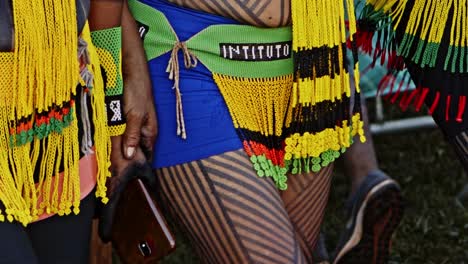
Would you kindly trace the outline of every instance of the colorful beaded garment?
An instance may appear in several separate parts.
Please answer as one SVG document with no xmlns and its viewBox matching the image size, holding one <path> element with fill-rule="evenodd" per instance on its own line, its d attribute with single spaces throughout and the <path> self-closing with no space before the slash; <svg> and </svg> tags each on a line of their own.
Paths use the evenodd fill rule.
<svg viewBox="0 0 468 264">
<path fill-rule="evenodd" d="M 174 90 L 176 98 L 177 132 L 181 138 L 190 137 L 190 131 L 185 131 L 182 103 L 183 97 L 179 89 L 178 57 L 181 50 L 186 68 L 196 67 L 198 61 L 202 62 L 210 71 L 228 107 L 234 126 L 259 177 L 272 177 L 278 188 L 283 190 L 287 188 L 287 175 L 319 170 L 333 161 L 350 145 L 354 135 L 359 134 L 361 140 L 365 141 L 360 113 L 357 58 L 355 51 L 351 60 L 347 60 L 348 46 L 355 48 L 353 36 L 356 30 L 353 1 L 331 0 L 292 0 L 293 27 L 269 29 L 243 25 L 211 25 L 184 42 L 180 41 L 165 16 L 157 10 L 136 0 L 130 0 L 129 5 L 134 17 L 149 29 L 143 36 L 148 61 L 170 51 L 171 57 L 167 70 L 170 79 L 174 80 Z M 356 99 L 354 108 L 349 104 L 353 95 Z M 274 58 L 266 61 L 266 57 Z"/>
<path fill-rule="evenodd" d="M 365 52 L 374 56 L 376 62 L 382 62 L 388 61 L 389 73 L 379 84 L 379 90 L 394 86 L 397 74 L 411 64 L 413 70 L 424 80 L 424 74 L 436 74 L 441 76 L 437 82 L 425 87 L 421 83 L 416 83 L 417 87 L 414 91 L 405 93 L 409 83 L 399 83 L 397 91 L 390 91 L 388 97 L 393 102 L 399 99 L 401 108 L 405 109 L 414 104 L 416 111 L 420 110 L 428 94 L 429 89 L 433 89 L 435 94 L 428 105 L 430 115 L 438 108 L 442 108 L 445 113 L 447 121 L 463 122 L 463 117 L 466 110 L 466 98 L 468 94 L 466 83 L 468 76 L 468 0 L 368 0 L 362 1 L 365 6 L 359 20 L 358 45 Z"/>
<path fill-rule="evenodd" d="M 82 152 L 95 152 L 98 165 L 96 195 L 106 201 L 106 178 L 110 176 L 109 168 L 110 142 L 105 104 L 104 86 L 98 54 L 91 42 L 91 34 L 87 24 L 78 38 L 75 0 L 33 1 L 12 0 L 15 34 L 14 40 L 15 47 L 13 52 L 0 52 L 0 119 L 2 123 L 0 127 L 0 200 L 6 211 L 0 211 L 0 220 L 17 221 L 25 225 L 35 220 L 43 213 L 56 213 L 60 215 L 73 213 L 78 214 L 80 201 L 80 184 L 79 169 L 80 149 L 77 117 L 82 118 L 85 131 L 83 141 Z M 85 107 L 81 107 L 81 113 L 76 113 L 75 100 L 81 95 L 81 103 L 89 100 L 93 113 L 87 116 Z M 84 87 L 82 94 L 77 94 L 77 86 Z M 63 171 L 63 180 L 55 176 Z M 94 133 L 92 137 L 89 133 L 92 125 Z"/>
<path fill-rule="evenodd" d="M 292 75 L 269 79 L 236 78 L 213 73 L 214 78 L 226 101 L 229 108 L 239 135 L 258 175 L 272 177 L 280 190 L 287 189 L 287 175 L 313 171 L 317 172 L 335 160 L 349 146 L 354 135 L 359 134 L 361 141 L 365 141 L 360 113 L 358 81 L 359 77 L 357 55 L 353 57 L 354 63 L 348 62 L 346 44 L 354 44 L 353 35 L 357 29 L 354 13 L 354 5 L 352 1 L 314 1 L 306 0 L 300 1 L 292 0 L 292 38 L 294 69 Z M 356 101 L 353 113 L 351 113 L 350 100 L 353 84 L 356 88 L 354 94 Z M 354 67 L 353 75 L 348 71 Z M 345 26 L 348 18 L 349 29 Z"/>
</svg>

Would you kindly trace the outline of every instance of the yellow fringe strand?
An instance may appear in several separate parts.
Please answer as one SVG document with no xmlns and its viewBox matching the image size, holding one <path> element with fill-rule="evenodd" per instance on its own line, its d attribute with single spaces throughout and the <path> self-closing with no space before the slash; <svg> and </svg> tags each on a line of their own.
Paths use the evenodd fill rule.
<svg viewBox="0 0 468 264">
<path fill-rule="evenodd" d="M 108 199 L 106 195 L 107 190 L 106 185 L 107 178 L 111 176 L 110 169 L 111 138 L 110 140 L 111 132 L 107 124 L 107 117 L 106 108 L 104 104 L 105 100 L 105 87 L 101 70 L 101 65 L 97 51 L 92 44 L 91 35 L 89 31 L 89 27 L 85 27 L 82 33 L 82 37 L 88 44 L 88 51 L 90 56 L 91 64 L 87 68 L 93 73 L 94 79 L 94 86 L 92 92 L 93 120 L 95 128 L 94 133 L 94 142 L 96 153 L 98 168 L 98 172 L 96 192 L 96 197 L 102 198 L 102 203 L 107 203 Z"/>
<path fill-rule="evenodd" d="M 248 78 L 234 77 L 213 73 L 213 77 L 217 85 L 220 90 L 227 105 L 234 123 L 235 128 L 247 129 L 251 131 L 260 133 L 264 136 L 280 136 L 283 134 L 284 120 L 287 115 L 288 107 L 293 79 L 291 75 L 269 78 Z"/>
<path fill-rule="evenodd" d="M 79 212 L 80 196 L 78 124 L 72 99 L 76 94 L 76 87 L 80 80 L 79 63 L 77 59 L 78 38 L 75 5 L 75 0 L 60 0 L 32 1 L 12 0 L 15 34 L 15 52 L 0 53 L 0 119 L 3 123 L 0 127 L 0 200 L 6 208 L 4 212 L 0 211 L 0 221 L 17 221 L 25 225 L 35 220 L 43 213 L 56 213 L 61 215 Z M 98 58 L 94 49 L 89 46 L 92 64 L 87 66 L 94 75 L 94 86 L 92 90 L 93 119 L 95 130 L 95 149 L 98 161 L 99 172 L 96 195 L 106 200 L 105 180 L 108 176 L 110 144 L 107 128 L 107 119 L 104 102 L 104 91 Z M 72 121 L 65 127 L 59 128 L 42 138 L 29 134 L 31 127 L 18 127 L 18 120 L 27 121 L 26 126 L 34 124 L 37 115 L 57 108 L 62 108 L 66 102 L 70 102 L 68 118 Z M 87 25 L 83 33 L 83 38 L 92 45 Z M 54 175 L 58 175 L 63 171 L 63 183 Z M 16 136 L 16 131 L 27 131 Z"/>
<path fill-rule="evenodd" d="M 346 56 L 344 46 L 347 41 L 354 42 L 353 37 L 357 30 L 354 6 L 354 1 L 350 0 L 304 1 L 292 1 L 293 33 L 293 48 L 298 65 L 297 64 L 292 94 L 292 106 L 295 116 L 301 116 L 305 108 L 313 109 L 318 104 L 325 102 L 330 104 L 339 103 L 351 97 L 351 87 L 355 86 L 356 92 L 359 93 L 359 64 L 355 62 L 352 80 L 349 71 L 354 65 L 350 65 L 346 70 L 345 62 Z M 308 129 L 300 128 L 286 138 L 286 159 L 316 157 L 326 151 L 332 150 L 336 151 L 344 147 L 349 147 L 351 132 L 348 126 L 348 120 L 336 120 L 342 122 L 342 126 L 337 126 L 333 129 L 329 128 L 317 133 L 298 133 Z M 356 114 L 352 119 L 354 127 L 361 124 L 360 115 Z M 337 111 L 337 109 L 321 110 L 325 113 L 312 113 L 321 116 L 325 116 L 327 112 Z M 355 132 L 360 135 L 360 140 L 365 141 L 364 133 L 359 129 Z M 301 119 L 309 119 L 306 115 Z M 285 124 L 288 128 L 290 123 Z"/>
<path fill-rule="evenodd" d="M 405 36 L 402 41 L 399 51 L 399 55 L 408 58 L 424 67 L 424 66 L 435 67 L 436 61 L 439 57 L 439 49 L 447 24 L 450 28 L 450 34 L 449 47 L 445 60 L 444 70 L 449 70 L 452 72 L 464 72 L 468 71 L 466 64 L 466 54 L 468 51 L 468 0 L 415 0 L 407 21 L 402 21 L 406 9 L 409 8 L 411 2 L 407 0 L 403 0 L 399 1 L 395 0 L 388 1 L 378 0 L 367 0 L 368 4 L 372 5 L 375 10 L 389 14 L 394 22 L 394 31 L 400 27 L 404 27 Z M 415 53 L 411 53 L 411 47 L 417 47 Z"/>
<path fill-rule="evenodd" d="M 78 79 L 77 71 L 78 63 L 76 56 L 70 56 L 76 53 L 76 45 L 69 45 L 78 41 L 75 0 L 31 1 L 12 0 L 15 34 L 15 40 L 13 76 L 13 86 L 17 89 L 11 89 L 12 95 L 12 102 L 16 107 L 10 112 L 12 121 L 18 117 L 26 117 L 32 114 L 31 110 L 45 111 L 55 103 L 68 101 L 75 90 Z"/>
<path fill-rule="evenodd" d="M 346 9 L 343 1 L 335 0 L 330 1 L 292 1 L 293 27 L 293 50 L 296 52 L 295 56 L 302 56 L 301 52 L 322 48 L 331 50 L 336 48 L 338 53 L 338 58 L 324 57 L 322 52 L 320 59 L 316 56 L 310 59 L 327 61 L 322 65 L 318 65 L 321 69 L 315 67 L 307 69 L 299 69 L 301 73 L 311 77 L 306 78 L 296 77 L 294 89 L 294 93 L 298 98 L 293 100 L 293 104 L 313 104 L 327 100 L 341 99 L 342 94 L 345 92 L 348 98 L 350 95 L 350 88 L 349 75 L 343 68 L 345 57 L 342 47 L 347 41 L 347 36 L 349 34 L 351 42 L 354 33 L 356 33 L 356 19 L 354 13 L 354 6 L 353 1 L 346 0 Z M 347 33 L 345 20 L 349 19 L 349 32 Z M 359 74 L 354 74 L 356 84 L 358 84 Z M 323 72 L 326 76 L 319 76 L 319 69 Z M 334 72 L 336 67 L 339 72 Z"/>
<path fill-rule="evenodd" d="M 350 97 L 353 96 L 351 87 L 356 86 L 356 95 L 359 96 L 359 74 L 357 62 L 346 69 L 346 45 L 348 41 L 354 42 L 353 36 L 356 32 L 356 23 L 353 0 L 313 0 L 292 1 L 292 26 L 295 72 L 289 75 L 267 78 L 242 78 L 213 73 L 213 77 L 225 100 L 238 133 L 258 175 L 272 177 L 278 188 L 282 190 L 287 188 L 286 182 L 288 173 L 296 174 L 301 172 L 318 171 L 321 167 L 326 166 L 336 158 L 350 145 L 354 135 L 359 134 L 361 141 L 365 141 L 360 113 L 348 114 Z M 350 69 L 355 67 L 350 75 Z"/>
</svg>

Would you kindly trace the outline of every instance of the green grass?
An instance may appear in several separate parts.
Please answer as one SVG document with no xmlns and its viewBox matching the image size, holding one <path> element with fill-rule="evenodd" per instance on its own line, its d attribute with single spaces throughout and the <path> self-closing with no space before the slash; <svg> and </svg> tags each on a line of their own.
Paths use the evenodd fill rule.
<svg viewBox="0 0 468 264">
<path fill-rule="evenodd" d="M 390 264 L 402 263 L 447 264 L 451 263 L 458 264 L 468 263 L 468 211 L 455 203 L 455 196 L 468 181 L 467 177 L 453 152 L 445 142 L 439 130 L 426 130 L 409 133 L 374 137 L 378 157 L 381 168 L 401 184 L 406 205 L 404 218 L 395 235 Z M 336 170 L 329 204 L 323 228 L 327 236 L 327 245 L 331 251 L 344 224 L 343 204 L 348 194 L 348 184 L 339 165 Z M 192 251 L 189 244 L 178 231 L 178 250 L 162 262 L 166 264 L 180 264 L 199 263 Z M 402 116 L 394 107 L 385 106 L 391 110 L 386 115 L 390 118 L 396 118 Z"/>
<path fill-rule="evenodd" d="M 376 137 L 375 141 L 381 167 L 385 171 L 401 184 L 405 201 L 405 214 L 401 224 L 395 235 L 393 250 L 390 263 L 468 263 L 468 211 L 456 205 L 454 197 L 468 180 L 453 152 L 443 140 L 439 130 L 421 132 L 416 134 L 406 134 Z M 329 239 L 328 245 L 332 248 L 333 242 L 337 239 L 340 228 L 345 223 L 342 214 L 343 199 L 347 193 L 347 182 L 342 176 L 342 172 L 338 171 L 336 176 L 324 227 Z"/>
</svg>

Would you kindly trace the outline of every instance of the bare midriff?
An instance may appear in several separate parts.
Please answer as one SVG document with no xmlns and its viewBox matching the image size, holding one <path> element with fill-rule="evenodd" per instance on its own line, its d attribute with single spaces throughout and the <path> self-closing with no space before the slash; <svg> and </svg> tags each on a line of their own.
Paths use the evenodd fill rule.
<svg viewBox="0 0 468 264">
<path fill-rule="evenodd" d="M 280 27 L 289 25 L 291 20 L 290 13 L 290 6 L 291 0 L 221 0 L 168 0 L 168 1 L 181 6 L 218 15 L 234 19 L 242 23 L 262 27 Z"/>
</svg>

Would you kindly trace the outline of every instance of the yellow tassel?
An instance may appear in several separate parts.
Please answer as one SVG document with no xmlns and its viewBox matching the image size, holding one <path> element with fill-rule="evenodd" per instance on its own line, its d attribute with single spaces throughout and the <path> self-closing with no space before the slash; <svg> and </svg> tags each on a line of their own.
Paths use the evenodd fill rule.
<svg viewBox="0 0 468 264">
<path fill-rule="evenodd" d="M 354 41 L 353 37 L 357 30 L 357 25 L 353 0 L 332 0 L 322 1 L 299 0 L 292 1 L 293 35 L 293 48 L 297 63 L 290 108 L 294 117 L 285 123 L 288 128 L 292 123 L 287 122 L 303 123 L 304 126 L 315 126 L 314 130 L 320 129 L 317 120 L 337 110 L 334 105 L 342 104 L 347 107 L 343 102 L 351 97 L 352 85 L 359 93 L 359 64 L 349 65 L 348 70 L 344 68 L 346 56 L 344 47 L 348 40 Z M 352 117 L 351 124 L 340 118 L 345 118 L 344 113 L 337 113 L 337 121 L 341 123 L 332 128 L 327 128 L 314 133 L 297 131 L 310 131 L 305 127 L 292 129 L 296 131 L 286 137 L 285 160 L 306 160 L 310 158 L 317 158 L 325 153 L 326 160 L 330 161 L 329 152 L 336 156 L 339 150 L 349 147 L 352 135 L 361 133 L 360 126 L 361 122 L 359 113 Z M 309 117 L 307 113 L 311 113 L 315 118 Z M 383 3 L 377 2 L 384 7 L 388 7 Z M 352 70 L 353 80 L 349 75 Z M 293 165 L 297 169 L 302 166 Z M 315 163 L 315 170 L 319 165 Z M 363 134 L 361 140 L 365 140 Z"/>
<path fill-rule="evenodd" d="M 435 50 L 434 45 L 440 45 L 447 26 L 448 25 L 450 29 L 450 49 L 447 55 L 445 68 L 447 68 L 450 61 L 452 61 L 452 71 L 458 67 L 456 58 L 465 58 L 465 49 L 468 45 L 468 9 L 467 0 L 417 0 L 413 1 L 412 9 L 407 21 L 402 22 L 403 16 L 407 7 L 410 2 L 407 0 L 393 0 L 389 1 L 377 0 L 367 0 L 367 3 L 372 5 L 375 10 L 388 13 L 394 22 L 394 29 L 396 30 L 400 27 L 404 27 L 405 33 L 415 39 L 406 40 L 403 46 L 406 47 L 404 51 L 400 51 L 404 57 L 412 57 L 416 63 L 420 63 L 421 59 L 424 65 L 428 64 L 433 68 L 438 54 L 437 49 Z M 418 45 L 417 55 L 409 54 L 409 48 L 413 45 Z M 414 41 L 422 41 L 422 43 L 413 44 Z M 459 63 L 464 65 L 464 60 Z M 462 50 L 456 50 L 454 49 L 462 48 Z M 451 10 L 454 13 L 450 16 Z M 463 68 L 459 70 L 463 71 Z"/>
<path fill-rule="evenodd" d="M 275 135 L 281 137 L 284 123 L 284 118 L 287 114 L 292 85 L 292 75 L 270 78 L 244 78 L 234 77 L 213 73 L 213 77 L 225 100 L 234 123 L 235 128 L 247 129 L 253 132 L 258 132 L 265 136 Z"/>
<path fill-rule="evenodd" d="M 13 78 L 13 86 L 18 88 L 12 90 L 16 110 L 11 112 L 12 121 L 16 117 L 28 117 L 33 109 L 37 109 L 41 112 L 49 108 L 55 103 L 68 101 L 75 89 L 78 79 L 77 71 L 78 63 L 76 56 L 70 56 L 76 53 L 76 46 L 69 43 L 78 43 L 75 0 L 24 1 L 13 0 L 12 4 L 15 30 L 15 40 Z"/>
<path fill-rule="evenodd" d="M 91 59 L 91 64 L 87 68 L 93 73 L 94 79 L 94 85 L 92 93 L 93 119 L 95 126 L 94 139 L 98 169 L 96 193 L 96 197 L 101 198 L 104 203 L 107 203 L 108 199 L 106 195 L 107 190 L 106 185 L 107 178 L 111 176 L 109 168 L 110 168 L 110 158 L 111 146 L 110 135 L 107 126 L 107 117 L 106 110 L 103 104 L 105 100 L 104 85 L 99 58 L 97 51 L 92 45 L 89 45 L 88 51 Z M 91 35 L 88 27 L 85 27 L 82 33 L 83 39 L 89 44 L 91 44 Z"/>
<path fill-rule="evenodd" d="M 60 132 L 51 132 L 45 140 L 34 138 L 31 143 L 19 144 L 11 141 L 10 132 L 18 130 L 14 121 L 23 118 L 34 120 L 35 114 L 49 110 L 53 107 L 63 107 L 62 103 L 67 102 L 76 94 L 76 87 L 80 79 L 77 52 L 78 39 L 75 4 L 75 0 L 57 0 L 31 1 L 13 0 L 15 35 L 15 52 L 0 53 L 0 119 L 3 124 L 0 128 L 0 200 L 6 208 L 0 215 L 0 221 L 17 221 L 25 225 L 35 220 L 43 213 L 56 213 L 60 214 L 79 213 L 80 194 L 78 126 L 76 113 L 71 109 L 72 122 Z M 107 129 L 107 117 L 104 104 L 104 91 L 98 58 L 94 49 L 89 45 L 92 64 L 87 68 L 94 73 L 94 85 L 92 91 L 93 118 L 95 130 L 95 148 L 99 169 L 98 182 L 96 195 L 106 200 L 105 182 L 109 174 L 110 140 Z M 91 44 L 88 27 L 86 26 L 82 37 Z M 63 183 L 56 177 L 61 169 L 63 164 Z"/>
<path fill-rule="evenodd" d="M 352 124 L 350 128 L 347 120 L 342 121 L 341 125 L 326 129 L 316 133 L 312 133 L 306 132 L 302 134 L 296 133 L 287 137 L 285 141 L 286 145 L 285 150 L 285 160 L 299 159 L 311 157 L 319 157 L 323 153 L 330 150 L 338 151 L 344 148 L 348 148 L 351 144 L 351 138 L 357 134 L 360 138 L 361 143 L 366 141 L 364 134 L 363 125 L 360 114 L 358 113 L 352 117 Z"/>
<path fill-rule="evenodd" d="M 341 100 L 343 95 L 350 96 L 350 88 L 349 75 L 343 67 L 345 58 L 342 47 L 342 45 L 347 42 L 346 17 L 349 21 L 349 29 L 348 33 L 351 40 L 356 30 L 356 19 L 354 13 L 354 3 L 350 0 L 346 0 L 344 6 L 343 1 L 334 0 L 332 1 L 292 1 L 293 27 L 293 50 L 297 53 L 296 56 L 302 56 L 301 52 L 306 50 L 323 49 L 337 49 L 337 58 L 325 57 L 321 54 L 322 58 L 313 58 L 316 60 L 323 60 L 327 61 L 328 68 L 323 68 L 323 65 L 317 65 L 322 68 L 300 69 L 302 75 L 304 74 L 311 77 L 302 79 L 296 78 L 294 89 L 295 95 L 292 102 L 294 106 L 298 104 L 307 105 L 313 105 L 325 101 L 330 101 Z M 359 75 L 354 72 L 355 84 L 359 84 Z M 327 75 L 319 76 L 318 70 L 324 71 Z M 338 72 L 335 72 L 335 68 L 338 68 Z M 301 21 L 307 21 L 305 24 Z"/>
</svg>

